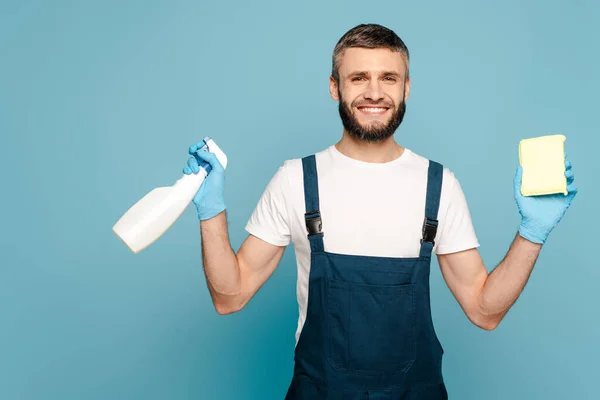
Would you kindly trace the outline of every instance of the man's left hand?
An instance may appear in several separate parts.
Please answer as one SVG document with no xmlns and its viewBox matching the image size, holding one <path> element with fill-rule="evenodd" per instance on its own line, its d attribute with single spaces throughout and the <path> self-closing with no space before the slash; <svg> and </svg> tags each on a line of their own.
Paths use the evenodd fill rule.
<svg viewBox="0 0 600 400">
<path fill-rule="evenodd" d="M 522 167 L 518 166 L 514 179 L 514 195 L 521 217 L 521 222 L 519 228 L 519 235 L 535 243 L 543 244 L 552 230 L 556 227 L 564 215 L 578 191 L 574 184 L 574 175 L 572 170 L 572 166 L 570 161 L 565 160 L 565 174 L 567 181 L 567 196 L 561 193 L 548 195 L 532 196 L 523 196 L 520 191 L 522 178 Z"/>
</svg>

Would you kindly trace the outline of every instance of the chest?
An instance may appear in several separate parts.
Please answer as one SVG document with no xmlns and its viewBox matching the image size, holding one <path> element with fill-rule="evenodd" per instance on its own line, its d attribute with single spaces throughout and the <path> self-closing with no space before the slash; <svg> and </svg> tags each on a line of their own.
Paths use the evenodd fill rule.
<svg viewBox="0 0 600 400">
<path fill-rule="evenodd" d="M 425 206 L 426 184 L 424 180 L 414 176 L 374 176 L 367 174 L 350 176 L 325 174 L 319 177 L 319 201 L 323 226 L 325 250 L 336 253 L 396 257 L 411 257 L 418 253 Z M 297 241 L 303 246 L 308 246 L 303 218 L 296 218 Z M 303 192 L 294 214 L 303 216 L 304 210 Z"/>
</svg>

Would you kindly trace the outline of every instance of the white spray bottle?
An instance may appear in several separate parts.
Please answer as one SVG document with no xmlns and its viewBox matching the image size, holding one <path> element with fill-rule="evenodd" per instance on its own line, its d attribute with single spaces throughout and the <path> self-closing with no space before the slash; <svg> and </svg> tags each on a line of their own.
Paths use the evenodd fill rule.
<svg viewBox="0 0 600 400">
<path fill-rule="evenodd" d="M 171 186 L 155 188 L 136 203 L 123 215 L 113 227 L 113 231 L 128 247 L 135 255 L 158 239 L 181 215 L 194 197 L 211 169 L 210 165 L 204 161 L 196 157 L 200 167 L 199 173 L 185 174 Z M 227 157 L 210 137 L 205 137 L 204 141 L 205 145 L 201 147 L 214 154 L 225 169 L 227 164 Z"/>
</svg>

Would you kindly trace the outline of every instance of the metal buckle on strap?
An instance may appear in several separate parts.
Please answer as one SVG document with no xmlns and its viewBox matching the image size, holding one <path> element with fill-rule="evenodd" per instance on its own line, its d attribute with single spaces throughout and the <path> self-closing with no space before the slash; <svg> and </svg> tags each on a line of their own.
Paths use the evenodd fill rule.
<svg viewBox="0 0 600 400">
<path fill-rule="evenodd" d="M 322 223 L 320 214 L 319 210 L 315 210 L 317 211 L 312 211 L 305 213 L 305 218 L 307 230 L 308 232 L 308 236 L 316 235 L 320 234 L 323 235 L 322 230 Z"/>
<path fill-rule="evenodd" d="M 421 244 L 424 242 L 428 242 L 434 245 L 435 241 L 434 240 L 437 232 L 438 220 L 425 217 L 423 226 L 422 231 L 423 236 L 421 240 Z"/>
</svg>

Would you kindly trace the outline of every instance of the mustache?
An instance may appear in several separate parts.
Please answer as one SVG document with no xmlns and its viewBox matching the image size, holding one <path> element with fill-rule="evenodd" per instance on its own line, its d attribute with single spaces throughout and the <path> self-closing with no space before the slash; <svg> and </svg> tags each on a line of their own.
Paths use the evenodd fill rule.
<svg viewBox="0 0 600 400">
<path fill-rule="evenodd" d="M 369 106 L 376 107 L 382 107 L 393 108 L 394 106 L 395 105 L 391 102 L 386 101 L 378 102 L 366 102 L 360 101 L 362 102 L 354 102 L 352 105 L 355 107 L 365 107 Z"/>
</svg>

